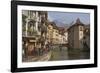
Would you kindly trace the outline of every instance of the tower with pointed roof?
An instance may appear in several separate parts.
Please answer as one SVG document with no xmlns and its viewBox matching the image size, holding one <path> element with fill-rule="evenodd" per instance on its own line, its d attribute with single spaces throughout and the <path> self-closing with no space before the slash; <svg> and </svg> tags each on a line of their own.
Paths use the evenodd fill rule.
<svg viewBox="0 0 100 73">
<path fill-rule="evenodd" d="M 73 25 L 69 27 L 68 32 L 68 38 L 69 48 L 74 48 L 78 49 L 83 48 L 82 41 L 81 40 L 83 39 L 84 33 L 83 34 L 84 29 L 84 25 L 80 20 L 79 18 L 78 18 L 75 23 L 74 25 L 73 23 Z"/>
</svg>

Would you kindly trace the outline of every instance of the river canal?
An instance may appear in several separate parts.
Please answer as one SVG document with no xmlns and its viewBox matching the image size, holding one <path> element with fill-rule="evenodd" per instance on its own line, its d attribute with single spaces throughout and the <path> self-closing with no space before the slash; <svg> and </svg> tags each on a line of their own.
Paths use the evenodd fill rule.
<svg viewBox="0 0 100 73">
<path fill-rule="evenodd" d="M 85 59 L 89 59 L 90 57 L 90 52 L 88 51 L 76 50 L 77 49 L 73 50 L 70 50 L 66 47 L 62 47 L 60 48 L 56 46 L 54 46 L 52 50 L 51 57 L 50 61 L 54 61 L 63 60 L 74 60 Z"/>
</svg>

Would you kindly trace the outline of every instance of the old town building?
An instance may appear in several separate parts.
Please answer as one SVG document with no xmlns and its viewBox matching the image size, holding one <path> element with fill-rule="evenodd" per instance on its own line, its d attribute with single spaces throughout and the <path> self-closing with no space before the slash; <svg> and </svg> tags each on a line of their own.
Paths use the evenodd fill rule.
<svg viewBox="0 0 100 73">
<path fill-rule="evenodd" d="M 35 11 L 27 10 L 23 10 L 22 13 L 22 34 L 23 46 L 23 50 L 25 55 L 30 55 L 34 54 L 32 52 L 35 50 L 37 46 L 40 47 L 45 44 L 46 35 L 47 31 L 47 26 L 46 28 L 47 24 L 46 22 L 47 20 L 47 12 L 43 11 L 45 12 L 41 11 Z"/>
<path fill-rule="evenodd" d="M 88 51 L 90 48 L 90 25 L 89 24 L 85 26 L 84 33 L 83 41 L 84 49 L 85 47 Z"/>
<path fill-rule="evenodd" d="M 53 25 L 53 44 L 59 44 L 59 36 L 58 38 L 59 34 L 59 31 L 57 26 L 54 22 Z"/>
<path fill-rule="evenodd" d="M 58 27 L 56 23 L 52 22 L 48 22 L 47 30 L 47 34 L 48 42 L 52 43 L 53 44 L 67 44 L 68 42 L 68 34 L 67 29 L 66 31 L 64 27 Z"/>
<path fill-rule="evenodd" d="M 76 23 L 69 27 L 68 32 L 68 42 L 69 48 L 71 48 L 80 49 L 81 47 L 81 49 L 84 48 L 83 44 L 83 40 L 82 42 L 84 35 L 84 24 L 80 21 L 79 17 L 76 21 Z"/>
<path fill-rule="evenodd" d="M 59 44 L 68 44 L 68 33 L 67 29 L 66 29 L 63 27 L 59 27 Z"/>
<path fill-rule="evenodd" d="M 48 21 L 47 32 L 47 41 L 50 43 L 54 42 L 53 41 L 53 32 L 54 26 L 53 28 L 53 23 Z"/>
</svg>

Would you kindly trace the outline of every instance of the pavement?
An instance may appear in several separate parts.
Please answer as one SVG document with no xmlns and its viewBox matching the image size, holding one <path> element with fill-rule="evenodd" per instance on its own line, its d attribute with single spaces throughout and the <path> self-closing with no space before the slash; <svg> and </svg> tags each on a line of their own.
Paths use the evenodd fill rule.
<svg viewBox="0 0 100 73">
<path fill-rule="evenodd" d="M 50 59 L 51 55 L 51 51 L 41 56 L 28 56 L 28 58 L 24 58 L 23 61 L 24 62 L 33 62 L 44 61 L 48 61 Z"/>
</svg>

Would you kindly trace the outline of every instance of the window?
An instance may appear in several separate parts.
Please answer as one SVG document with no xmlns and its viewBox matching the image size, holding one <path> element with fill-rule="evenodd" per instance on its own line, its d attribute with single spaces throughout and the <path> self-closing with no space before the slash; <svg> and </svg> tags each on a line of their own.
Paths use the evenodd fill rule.
<svg viewBox="0 0 100 73">
<path fill-rule="evenodd" d="M 84 30 L 83 29 L 82 25 L 80 28 L 80 31 Z"/>
</svg>

